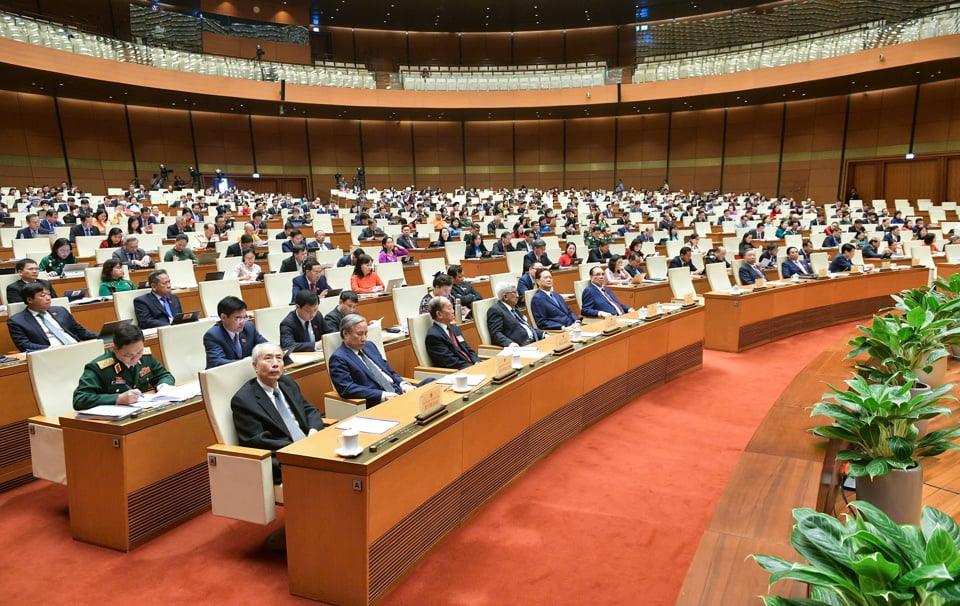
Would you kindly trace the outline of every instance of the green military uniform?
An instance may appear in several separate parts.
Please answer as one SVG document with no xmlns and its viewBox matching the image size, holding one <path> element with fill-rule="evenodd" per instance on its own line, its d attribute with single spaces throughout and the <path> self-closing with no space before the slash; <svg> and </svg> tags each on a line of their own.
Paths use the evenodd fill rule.
<svg viewBox="0 0 960 606">
<path fill-rule="evenodd" d="M 112 351 L 107 352 L 85 365 L 78 385 L 73 396 L 73 406 L 75 410 L 84 410 L 99 405 L 107 404 L 111 405 L 116 404 L 117 395 L 134 388 L 144 392 L 155 389 L 157 385 L 163 383 L 173 385 L 176 380 L 151 354 L 147 347 L 139 362 L 134 367 L 128 367 L 115 358 Z"/>
<path fill-rule="evenodd" d="M 164 262 L 183 261 L 189 260 L 196 264 L 198 263 L 198 259 L 190 248 L 185 248 L 183 251 L 179 252 L 173 249 L 168 250 L 165 254 L 164 258 Z"/>
</svg>

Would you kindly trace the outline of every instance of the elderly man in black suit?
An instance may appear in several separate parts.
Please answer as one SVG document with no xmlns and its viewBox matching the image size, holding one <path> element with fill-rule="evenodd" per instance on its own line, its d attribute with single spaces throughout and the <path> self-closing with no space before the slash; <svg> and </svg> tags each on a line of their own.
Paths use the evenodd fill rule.
<svg viewBox="0 0 960 606">
<path fill-rule="evenodd" d="M 516 285 L 510 282 L 499 283 L 496 290 L 497 302 L 488 309 L 486 321 L 492 343 L 501 347 L 524 346 L 543 338 L 546 333 L 539 331 L 531 326 L 524 316 L 517 311 L 518 293 Z"/>
<path fill-rule="evenodd" d="M 432 299 L 427 310 L 434 322 L 427 332 L 425 339 L 425 345 L 433 366 L 444 368 L 463 369 L 479 362 L 479 358 L 467 342 L 459 328 L 454 325 L 455 314 L 452 302 L 447 297 L 439 296 Z"/>
<path fill-rule="evenodd" d="M 51 296 L 47 287 L 39 282 L 35 282 L 26 285 L 21 292 L 27 308 L 8 319 L 8 327 L 12 340 L 21 352 L 42 350 L 54 346 L 65 345 L 98 338 L 98 334 L 86 329 L 76 321 L 67 309 L 57 306 L 51 306 Z"/>
<path fill-rule="evenodd" d="M 284 374 L 283 350 L 275 344 L 262 343 L 253 348 L 251 356 L 257 376 L 244 384 L 231 399 L 231 408 L 238 439 L 241 446 L 266 449 L 272 452 L 273 477 L 275 485 L 282 482 L 281 470 L 275 455 L 276 451 L 323 428 L 324 424 L 318 410 L 306 400 L 296 382 Z"/>
</svg>

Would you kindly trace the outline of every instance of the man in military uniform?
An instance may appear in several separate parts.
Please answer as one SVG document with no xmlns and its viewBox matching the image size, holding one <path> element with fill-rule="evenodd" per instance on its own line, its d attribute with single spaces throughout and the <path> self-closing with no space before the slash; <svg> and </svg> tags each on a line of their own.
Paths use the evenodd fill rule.
<svg viewBox="0 0 960 606">
<path fill-rule="evenodd" d="M 131 405 L 137 402 L 142 392 L 153 390 L 161 391 L 165 385 L 174 385 L 175 378 L 144 348 L 142 332 L 139 328 L 130 324 L 118 326 L 114 334 L 113 348 L 85 365 L 78 385 L 73 396 L 73 406 L 75 410 L 84 410 L 103 404 Z"/>
</svg>

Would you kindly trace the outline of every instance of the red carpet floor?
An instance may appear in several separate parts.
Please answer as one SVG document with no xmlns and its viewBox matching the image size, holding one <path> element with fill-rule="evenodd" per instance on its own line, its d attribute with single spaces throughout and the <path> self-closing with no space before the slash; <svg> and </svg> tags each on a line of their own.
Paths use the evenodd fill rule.
<svg viewBox="0 0 960 606">
<path fill-rule="evenodd" d="M 782 390 L 813 356 L 853 327 L 851 323 L 786 339 L 740 355 L 706 351 L 702 369 L 650 392 L 571 440 L 516 480 L 434 550 L 381 602 L 386 605 L 617 604 L 667 605 L 674 603 L 699 541 L 731 471 L 755 429 Z M 287 594 L 285 558 L 262 550 L 262 539 L 280 523 L 264 528 L 202 515 L 127 555 L 73 541 L 70 537 L 66 487 L 36 482 L 0 495 L 0 604 L 183 604 L 308 604 Z"/>
</svg>

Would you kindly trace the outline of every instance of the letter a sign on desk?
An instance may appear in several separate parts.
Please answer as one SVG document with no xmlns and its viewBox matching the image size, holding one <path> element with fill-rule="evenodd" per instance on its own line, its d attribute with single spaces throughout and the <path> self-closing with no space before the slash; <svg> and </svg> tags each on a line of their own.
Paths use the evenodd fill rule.
<svg viewBox="0 0 960 606">
<path fill-rule="evenodd" d="M 441 404 L 441 399 L 442 387 L 435 382 L 433 382 L 430 387 L 425 390 L 420 394 L 419 401 L 419 413 L 423 414 L 424 412 Z"/>
</svg>

